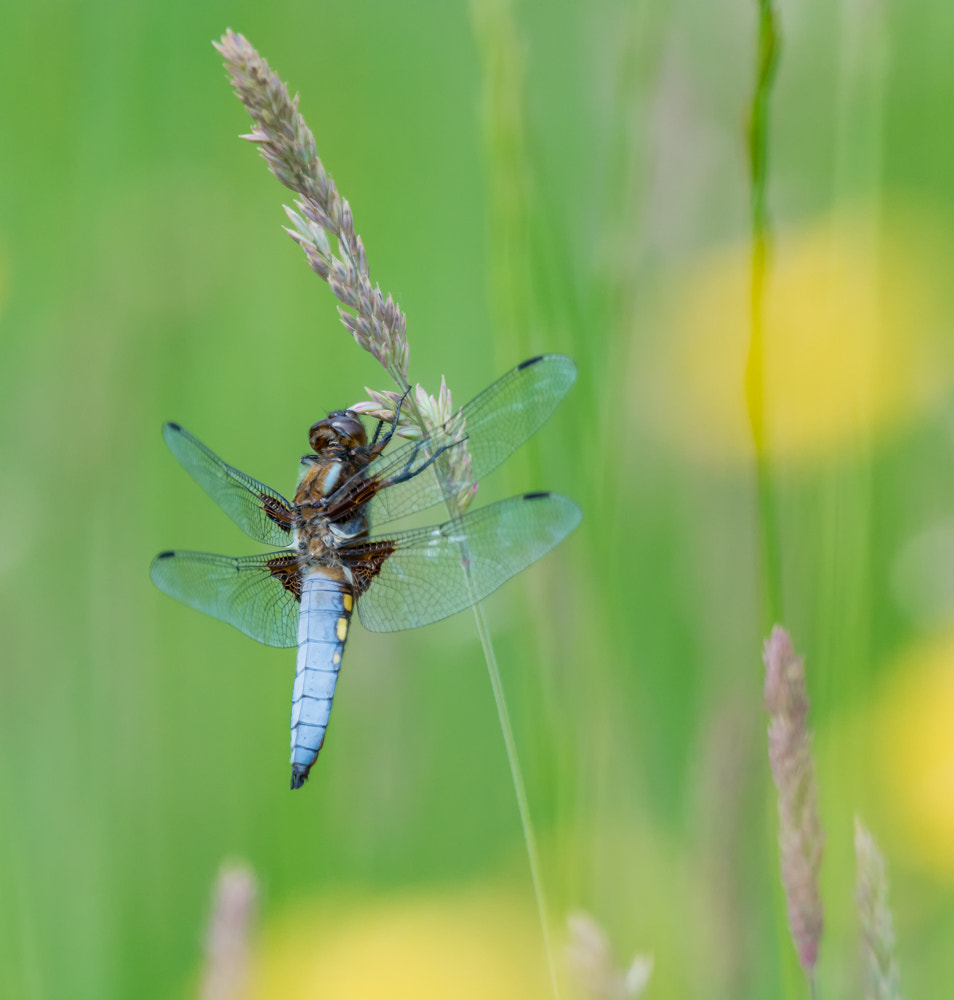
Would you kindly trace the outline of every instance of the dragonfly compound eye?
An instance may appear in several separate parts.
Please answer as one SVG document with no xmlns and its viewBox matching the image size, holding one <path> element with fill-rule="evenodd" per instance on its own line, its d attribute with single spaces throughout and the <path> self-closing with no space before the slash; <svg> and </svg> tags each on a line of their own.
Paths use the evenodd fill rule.
<svg viewBox="0 0 954 1000">
<path fill-rule="evenodd" d="M 328 417 L 318 421 L 311 428 L 309 434 L 309 442 L 314 451 L 318 453 L 332 445 L 339 444 L 350 450 L 367 444 L 367 436 L 363 424 L 351 411 L 334 411 Z"/>
<path fill-rule="evenodd" d="M 309 429 L 309 442 L 310 446 L 316 453 L 320 453 L 328 447 L 335 443 L 340 437 L 339 433 L 335 430 L 330 419 L 326 418 L 318 421 Z"/>
</svg>

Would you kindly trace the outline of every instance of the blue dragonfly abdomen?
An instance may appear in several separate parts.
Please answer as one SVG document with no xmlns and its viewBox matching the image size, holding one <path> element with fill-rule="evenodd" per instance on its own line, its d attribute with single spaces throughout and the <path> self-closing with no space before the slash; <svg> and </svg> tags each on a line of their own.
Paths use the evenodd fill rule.
<svg viewBox="0 0 954 1000">
<path fill-rule="evenodd" d="M 305 577 L 302 582 L 296 674 L 293 690 L 291 717 L 291 789 L 301 788 L 320 752 L 325 736 L 354 602 L 349 584 L 319 570 Z"/>
</svg>

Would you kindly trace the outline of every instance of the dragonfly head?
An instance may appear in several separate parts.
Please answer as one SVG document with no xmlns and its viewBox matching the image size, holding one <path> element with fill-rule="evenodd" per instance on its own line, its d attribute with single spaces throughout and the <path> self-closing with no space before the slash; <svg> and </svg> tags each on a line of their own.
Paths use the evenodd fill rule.
<svg viewBox="0 0 954 1000">
<path fill-rule="evenodd" d="M 328 416 L 312 425 L 309 432 L 309 443 L 314 451 L 320 455 L 325 449 L 333 447 L 343 448 L 350 451 L 367 445 L 367 434 L 359 418 L 351 411 L 333 411 Z"/>
</svg>

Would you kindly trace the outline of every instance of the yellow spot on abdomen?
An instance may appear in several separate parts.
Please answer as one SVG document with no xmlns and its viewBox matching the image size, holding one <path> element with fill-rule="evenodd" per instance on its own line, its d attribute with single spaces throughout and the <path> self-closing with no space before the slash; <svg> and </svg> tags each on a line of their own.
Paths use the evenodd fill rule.
<svg viewBox="0 0 954 1000">
<path fill-rule="evenodd" d="M 337 622 L 336 629 L 336 633 L 338 640 L 343 642 L 346 637 L 348 629 L 348 622 L 346 618 L 340 617 Z"/>
<path fill-rule="evenodd" d="M 353 608 L 353 599 L 352 595 L 348 594 L 343 594 L 343 606 L 346 611 L 350 613 Z"/>
<path fill-rule="evenodd" d="M 341 657 L 340 652 L 336 652 L 333 656 L 333 663 L 336 667 L 340 663 Z"/>
</svg>

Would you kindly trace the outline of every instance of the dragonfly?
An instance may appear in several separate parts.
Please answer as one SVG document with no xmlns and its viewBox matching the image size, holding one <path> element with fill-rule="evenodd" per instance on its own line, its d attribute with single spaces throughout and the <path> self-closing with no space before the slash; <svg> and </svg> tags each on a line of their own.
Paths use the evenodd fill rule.
<svg viewBox="0 0 954 1000">
<path fill-rule="evenodd" d="M 411 441 L 396 440 L 401 403 L 397 403 L 392 423 L 379 420 L 371 441 L 358 414 L 351 410 L 334 411 L 309 428 L 310 453 L 302 457 L 293 501 L 225 462 L 176 422 L 163 425 L 164 441 L 191 477 L 249 537 L 274 550 L 238 558 L 183 550 L 162 551 L 152 562 L 150 576 L 159 589 L 190 607 L 229 624 L 264 645 L 298 648 L 291 712 L 291 789 L 302 787 L 323 746 L 354 607 L 366 629 L 386 633 L 434 623 L 476 604 L 553 548 L 579 524 L 582 514 L 575 502 L 553 492 L 530 492 L 458 514 L 453 498 L 495 469 L 546 422 L 573 384 L 577 371 L 571 358 L 550 353 L 531 358 L 502 376 L 443 425 Z M 384 526 L 443 502 L 451 517 L 440 525 L 379 533 Z"/>
</svg>

